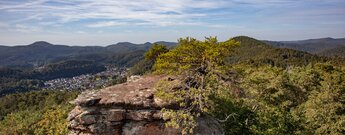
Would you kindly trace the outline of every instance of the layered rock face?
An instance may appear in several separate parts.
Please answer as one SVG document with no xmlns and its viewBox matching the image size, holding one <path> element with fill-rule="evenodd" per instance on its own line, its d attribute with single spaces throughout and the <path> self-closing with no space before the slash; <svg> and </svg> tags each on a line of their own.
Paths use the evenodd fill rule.
<svg viewBox="0 0 345 135">
<path fill-rule="evenodd" d="M 86 91 L 79 95 L 78 98 L 70 103 L 77 105 L 69 114 L 67 119 L 69 122 L 68 127 L 71 135 L 177 135 L 182 134 L 180 130 L 163 126 L 165 122 L 160 111 L 163 108 L 173 108 L 173 105 L 162 101 L 154 95 L 155 90 L 154 87 L 155 83 L 165 77 L 161 76 L 148 76 L 134 80 L 131 80 L 125 83 L 106 88 L 99 91 Z M 223 134 L 222 128 L 220 126 L 217 121 L 209 117 L 204 116 L 197 119 L 199 124 L 195 129 L 194 134 L 207 135 L 213 135 Z"/>
</svg>

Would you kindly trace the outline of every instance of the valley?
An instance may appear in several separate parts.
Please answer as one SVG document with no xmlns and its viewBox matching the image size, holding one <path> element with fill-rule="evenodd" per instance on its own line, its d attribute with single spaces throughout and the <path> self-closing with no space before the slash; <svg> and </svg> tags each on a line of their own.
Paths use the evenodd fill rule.
<svg viewBox="0 0 345 135">
<path fill-rule="evenodd" d="M 345 135 L 345 0 L 67 0 L 0 0 L 0 135 Z"/>
<path fill-rule="evenodd" d="M 337 55 L 330 55 L 326 56 L 299 50 L 292 49 L 288 46 L 280 47 L 246 36 L 239 36 L 223 42 L 210 42 L 211 38 L 201 42 L 191 38 L 186 38 L 178 43 L 172 43 L 167 46 L 163 44 L 150 44 L 134 45 L 127 43 L 121 43 L 113 47 L 124 53 L 102 53 L 85 54 L 65 57 L 59 60 L 50 58 L 33 60 L 42 62 L 31 63 L 4 65 L 0 70 L 0 134 L 34 134 L 47 133 L 52 130 L 56 133 L 66 134 L 69 132 L 66 117 L 73 107 L 69 102 L 86 92 L 105 91 L 108 87 L 116 88 L 122 86 L 135 87 L 135 80 L 131 86 L 126 86 L 126 79 L 132 75 L 150 76 L 155 75 L 172 75 L 167 82 L 159 82 L 151 87 L 158 91 L 151 94 L 171 100 L 186 101 L 180 107 L 187 105 L 189 112 L 166 108 L 161 108 L 175 120 L 180 119 L 179 113 L 183 113 L 184 117 L 195 118 L 199 116 L 193 112 L 206 113 L 219 121 L 230 114 L 237 114 L 232 116 L 237 121 L 226 121 L 221 124 L 226 134 L 238 133 L 259 134 L 267 134 L 272 131 L 286 134 L 303 133 L 307 134 L 312 133 L 341 132 L 342 128 L 333 124 L 339 124 L 339 118 L 344 114 L 338 113 L 343 105 L 337 98 L 343 99 L 341 92 L 345 85 L 343 78 L 345 62 L 341 51 L 336 51 Z M 314 109 L 321 113 L 325 109 L 330 110 L 330 113 L 322 113 L 322 117 L 326 116 L 334 120 L 330 123 L 316 120 L 307 116 L 319 117 L 311 113 L 308 109 Z M 204 76 L 207 86 L 201 91 L 205 97 L 196 95 L 192 90 L 201 90 L 199 79 L 192 77 Z M 183 78 L 185 70 L 195 75 L 187 75 L 186 82 L 179 82 L 173 78 L 176 74 Z M 207 60 L 214 63 L 205 68 L 196 63 L 202 64 L 201 59 Z M 204 109 L 197 107 L 188 101 L 194 98 L 199 99 L 193 103 L 205 105 Z M 231 46 L 225 46 L 228 50 L 213 51 L 221 44 L 227 44 Z M 14 56 L 3 57 L 18 62 L 23 58 Z M 35 48 L 48 48 L 56 45 L 40 45 L 34 44 Z M 181 125 L 182 130 L 189 129 L 191 125 Z M 209 91 L 208 87 L 218 89 L 217 93 Z M 56 121 L 57 124 L 42 124 L 47 121 Z M 133 90 L 140 93 L 123 93 L 124 94 L 140 94 L 141 89 Z M 321 126 L 330 126 L 336 130 L 325 129 Z M 75 133 L 80 126 L 75 126 L 71 127 Z M 199 51 L 205 51 L 203 55 L 199 55 Z M 100 128 L 107 131 L 113 129 L 105 128 Z M 198 50 L 190 49 L 190 47 L 199 48 Z M 313 103 L 324 108 L 315 107 Z M 206 43 L 214 46 L 209 48 Z M 322 103 L 321 98 L 328 103 Z M 172 124 L 177 121 L 167 121 Z M 277 123 L 283 127 L 276 127 Z M 152 100 L 149 96 L 144 98 Z M 307 122 L 312 120 L 315 124 Z M 186 90 L 190 94 L 185 94 Z M 327 97 L 317 97 L 324 95 Z M 29 53 L 27 58 L 31 57 Z"/>
<path fill-rule="evenodd" d="M 74 91 L 93 90 L 98 89 L 124 82 L 126 81 L 127 71 L 127 69 L 123 69 L 109 66 L 107 66 L 105 71 L 93 74 L 84 74 L 70 78 L 59 78 L 52 80 L 45 81 L 44 84 L 41 89 L 45 90 L 60 91 L 58 90 L 64 91 L 62 90 L 69 91 Z"/>
</svg>

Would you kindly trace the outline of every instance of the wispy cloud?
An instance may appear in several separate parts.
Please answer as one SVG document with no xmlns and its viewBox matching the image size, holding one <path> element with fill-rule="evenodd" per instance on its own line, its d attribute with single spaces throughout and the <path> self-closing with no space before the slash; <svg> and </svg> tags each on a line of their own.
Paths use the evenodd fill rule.
<svg viewBox="0 0 345 135">
<path fill-rule="evenodd" d="M 316 31 L 326 31 L 334 35 L 345 33 L 344 30 L 340 30 L 339 27 L 345 27 L 345 0 L 67 0 L 0 0 L 0 28 L 0 32 L 7 31 L 27 33 L 31 32 L 36 33 L 42 32 L 61 33 L 75 31 L 71 33 L 80 33 L 80 31 L 86 31 L 83 35 L 98 33 L 98 35 L 131 33 L 130 31 L 139 32 L 137 31 L 145 32 L 149 29 L 153 31 L 151 37 L 157 36 L 154 32 L 172 31 L 181 32 L 177 36 L 206 34 L 204 36 L 216 33 L 226 34 L 234 31 L 240 34 L 247 34 L 252 32 L 259 35 L 276 35 L 278 30 L 285 32 L 292 28 L 298 28 L 300 31 L 313 29 Z M 102 31 L 101 34 L 96 31 Z"/>
<path fill-rule="evenodd" d="M 205 10 L 219 10 L 219 12 L 236 12 L 236 9 L 245 6 L 250 12 L 251 8 L 256 8 L 264 10 L 269 7 L 271 8 L 278 7 L 286 8 L 289 7 L 295 7 L 304 2 L 308 2 L 308 0 L 302 0 L 298 1 L 294 0 L 225 0 L 130 0 L 132 1 L 124 0 L 71 0 L 67 1 L 57 0 L 38 0 L 34 1 L 28 0 L 21 2 L 6 0 L 1 2 L 0 11 L 10 13 L 16 13 L 25 16 L 24 18 L 17 18 L 13 20 L 16 22 L 22 22 L 32 20 L 38 20 L 43 21 L 52 19 L 60 23 L 67 23 L 92 19 L 95 20 L 111 20 L 109 21 L 104 21 L 84 25 L 87 27 L 104 27 L 117 26 L 127 24 L 142 24 L 162 26 L 168 26 L 194 23 L 192 24 L 206 23 L 208 19 L 212 19 L 213 12 L 201 12 Z M 317 0 L 318 3 L 324 3 L 328 1 Z M 336 13 L 344 13 L 344 11 L 340 11 Z M 241 12 L 246 12 L 243 8 Z M 340 0 L 332 0 L 336 2 Z M 116 22 L 112 20 L 118 20 Z"/>
<path fill-rule="evenodd" d="M 92 24 L 85 25 L 88 27 L 98 28 L 99 27 L 109 27 L 116 26 L 127 25 L 125 23 L 112 21 L 106 21 L 102 22 L 99 22 Z"/>
<path fill-rule="evenodd" d="M 33 26 L 22 25 L 18 24 L 19 25 L 15 25 L 13 29 L 16 31 L 26 33 L 38 32 L 41 31 L 41 28 Z"/>
<path fill-rule="evenodd" d="M 198 9 L 215 9 L 223 7 L 226 2 L 222 0 L 208 1 L 210 0 L 200 0 L 202 1 L 192 0 L 136 0 L 131 1 L 125 0 L 118 0 L 114 1 L 104 0 L 82 0 L 84 1 L 76 0 L 72 0 L 68 2 L 64 2 L 59 0 L 41 0 L 39 1 L 15 2 L 4 2 L 0 7 L 0 11 L 3 11 L 11 13 L 15 12 L 19 14 L 23 14 L 27 17 L 23 19 L 17 19 L 16 21 L 36 20 L 49 19 L 53 18 L 62 23 L 66 23 L 89 19 L 106 19 L 111 20 L 113 19 L 120 20 L 127 23 L 138 23 L 133 21 L 134 20 L 144 22 L 148 24 L 162 25 L 169 24 L 176 24 L 178 25 L 187 21 L 200 17 L 207 16 L 205 13 L 195 13 L 191 10 Z M 103 26 L 107 27 L 112 26 L 117 26 L 119 23 L 109 22 L 102 23 L 93 26 L 98 27 Z"/>
</svg>

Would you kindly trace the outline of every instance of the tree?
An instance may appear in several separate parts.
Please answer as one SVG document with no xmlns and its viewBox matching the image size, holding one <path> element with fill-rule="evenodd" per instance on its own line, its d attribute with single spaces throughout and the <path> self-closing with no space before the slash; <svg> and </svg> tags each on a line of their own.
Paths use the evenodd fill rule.
<svg viewBox="0 0 345 135">
<path fill-rule="evenodd" d="M 48 108 L 42 115 L 42 119 L 38 121 L 35 125 L 36 125 L 35 131 L 35 134 L 66 134 L 68 133 L 67 124 L 68 123 L 66 119 L 69 111 L 71 110 L 71 107 L 69 106 L 60 106 L 59 104 L 59 106 Z"/>
<path fill-rule="evenodd" d="M 153 61 L 155 61 L 157 57 L 161 54 L 165 53 L 169 51 L 166 46 L 163 46 L 165 45 L 155 43 L 145 54 L 145 59 Z"/>
<path fill-rule="evenodd" d="M 174 75 L 180 78 L 180 82 L 173 81 L 168 84 L 170 82 L 164 80 L 160 83 L 157 84 L 157 95 L 162 98 L 168 100 L 173 100 L 179 103 L 179 106 L 184 108 L 178 111 L 163 109 L 165 116 L 171 119 L 167 124 L 168 126 L 177 127 L 175 128 L 182 127 L 183 134 L 192 133 L 195 126 L 195 118 L 203 114 L 209 113 L 213 103 L 211 98 L 216 96 L 221 95 L 222 91 L 227 91 L 229 86 L 228 83 L 231 80 L 228 77 L 226 67 L 223 60 L 230 55 L 234 47 L 239 46 L 239 43 L 233 40 L 229 40 L 224 42 L 218 42 L 217 38 L 213 37 L 207 37 L 204 41 L 200 41 L 189 37 L 179 39 L 179 44 L 177 47 L 166 53 L 159 55 L 154 66 L 155 73 L 162 74 Z M 181 87 L 175 86 L 179 84 Z"/>
<path fill-rule="evenodd" d="M 345 85 L 345 73 L 343 69 L 329 64 L 319 63 L 306 66 L 298 67 L 290 67 L 286 69 L 277 67 L 267 66 L 258 67 L 244 66 L 236 67 L 241 70 L 240 85 L 244 92 L 245 96 L 240 98 L 243 104 L 244 104 L 253 111 L 255 115 L 254 122 L 249 126 L 251 131 L 255 134 L 343 134 L 345 130 L 344 126 L 345 122 L 344 103 L 345 99 L 344 95 Z"/>
<path fill-rule="evenodd" d="M 317 64 L 312 67 L 307 67 L 306 70 L 311 70 L 317 73 L 319 78 L 315 89 L 309 92 L 308 99 L 303 103 L 294 109 L 292 113 L 301 121 L 302 126 L 304 130 L 300 131 L 302 135 L 303 134 L 333 134 L 331 135 L 344 134 L 345 132 L 345 94 L 344 96 L 345 88 L 345 70 L 335 66 L 328 64 Z"/>
<path fill-rule="evenodd" d="M 240 79 L 240 86 L 243 90 L 244 97 L 240 97 L 243 104 L 254 113 L 255 117 L 251 120 L 254 121 L 248 126 L 253 134 L 263 134 L 267 135 L 284 134 L 294 134 L 295 130 L 298 128 L 298 124 L 290 113 L 290 109 L 296 106 L 302 102 L 305 96 L 305 92 L 301 90 L 298 84 L 291 83 L 290 80 L 292 80 L 291 74 L 295 74 L 287 71 L 282 68 L 269 66 L 256 67 L 244 66 L 239 67 L 235 67 L 244 70 Z M 299 71 L 298 69 L 293 71 Z"/>
</svg>

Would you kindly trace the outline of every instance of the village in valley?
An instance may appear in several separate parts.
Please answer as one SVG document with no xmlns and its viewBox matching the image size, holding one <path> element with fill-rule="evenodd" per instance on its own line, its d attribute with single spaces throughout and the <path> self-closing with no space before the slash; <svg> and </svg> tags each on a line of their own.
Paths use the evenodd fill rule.
<svg viewBox="0 0 345 135">
<path fill-rule="evenodd" d="M 69 91 L 80 90 L 87 90 L 98 89 L 103 88 L 108 86 L 126 81 L 127 68 L 119 68 L 111 66 L 106 66 L 107 70 L 94 74 L 85 74 L 77 76 L 70 78 L 60 78 L 44 82 L 44 86 L 43 89 L 50 90 L 65 90 Z"/>
</svg>

